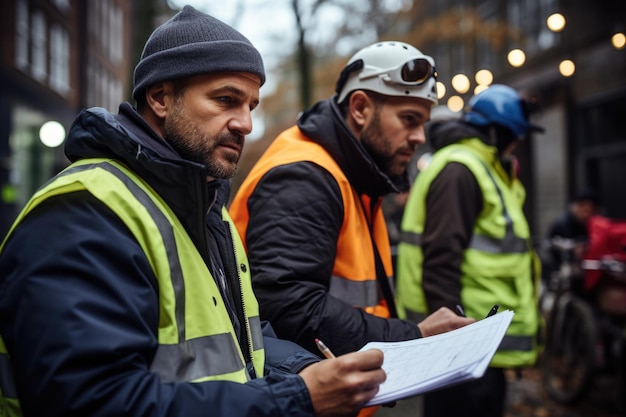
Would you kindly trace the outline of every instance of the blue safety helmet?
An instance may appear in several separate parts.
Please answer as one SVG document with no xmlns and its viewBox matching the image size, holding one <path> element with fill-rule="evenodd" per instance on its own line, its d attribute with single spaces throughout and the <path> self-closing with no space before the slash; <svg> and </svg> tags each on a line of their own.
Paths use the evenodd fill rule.
<svg viewBox="0 0 626 417">
<path fill-rule="evenodd" d="M 513 133 L 514 137 L 520 139 L 525 137 L 529 132 L 533 131 L 544 132 L 542 127 L 534 125 L 529 122 L 528 105 L 513 88 L 503 85 L 494 84 L 471 98 L 462 115 L 462 119 L 468 123 L 477 126 L 499 125 L 508 129 Z"/>
</svg>

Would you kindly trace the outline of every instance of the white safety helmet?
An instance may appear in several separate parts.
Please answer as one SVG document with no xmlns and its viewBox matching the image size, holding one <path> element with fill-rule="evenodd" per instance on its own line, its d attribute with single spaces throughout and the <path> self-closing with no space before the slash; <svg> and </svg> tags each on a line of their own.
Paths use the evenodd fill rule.
<svg viewBox="0 0 626 417">
<path fill-rule="evenodd" d="M 434 105 L 438 104 L 436 88 L 436 79 L 437 75 L 433 58 L 424 54 L 419 50 L 407 43 L 396 41 L 385 41 L 376 43 L 362 49 L 352 56 L 337 81 L 336 90 L 338 97 L 338 103 L 342 103 L 353 90 L 367 90 L 390 96 L 416 97 L 428 100 Z"/>
</svg>

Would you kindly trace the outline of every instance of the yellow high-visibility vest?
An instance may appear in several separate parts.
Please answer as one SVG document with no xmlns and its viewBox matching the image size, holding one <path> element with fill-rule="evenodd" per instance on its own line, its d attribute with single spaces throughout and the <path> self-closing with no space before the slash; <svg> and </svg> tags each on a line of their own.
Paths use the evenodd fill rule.
<svg viewBox="0 0 626 417">
<path fill-rule="evenodd" d="M 183 381 L 196 382 L 211 380 L 225 380 L 243 383 L 251 379 L 226 307 L 216 283 L 197 249 L 173 211 L 147 183 L 119 162 L 107 159 L 87 159 L 72 164 L 37 192 L 23 209 L 0 247 L 1 251 L 12 232 L 30 211 L 50 197 L 78 191 L 88 191 L 108 207 L 125 223 L 142 248 L 158 281 L 160 303 L 159 310 L 158 347 L 149 371 L 158 374 L 163 382 Z M 249 352 L 257 377 L 263 376 L 265 354 L 257 302 L 252 290 L 250 270 L 243 245 L 225 208 L 221 211 L 223 219 L 230 224 L 241 287 L 247 337 L 250 343 Z M 0 338 L 0 416 L 3 408 L 8 416 L 21 416 L 18 395 L 13 384 L 9 355 L 4 343 Z"/>
<path fill-rule="evenodd" d="M 480 187 L 483 197 L 483 209 L 475 223 L 471 240 L 464 252 L 461 267 L 461 300 L 468 316 L 481 319 L 496 302 L 503 308 L 514 310 L 515 315 L 502 344 L 491 363 L 494 367 L 515 367 L 535 363 L 539 351 L 538 340 L 539 313 L 537 305 L 537 280 L 540 276 L 534 269 L 535 253 L 531 246 L 529 226 L 523 212 L 524 188 L 517 178 L 508 178 L 499 162 L 494 162 L 495 155 L 491 149 L 478 138 L 472 138 L 445 147 L 436 152 L 428 167 L 419 174 L 408 199 L 401 227 L 401 241 L 398 246 L 397 303 L 400 316 L 404 318 L 408 314 L 429 314 L 428 307 L 422 285 L 422 271 L 424 260 L 421 244 L 421 238 L 426 218 L 426 199 L 431 183 L 448 163 L 454 162 L 463 164 L 472 172 Z"/>
</svg>

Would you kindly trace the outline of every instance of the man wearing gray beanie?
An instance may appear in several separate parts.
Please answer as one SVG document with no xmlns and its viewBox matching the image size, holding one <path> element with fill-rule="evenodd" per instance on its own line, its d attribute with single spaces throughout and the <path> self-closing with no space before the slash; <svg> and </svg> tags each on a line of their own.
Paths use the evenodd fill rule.
<svg viewBox="0 0 626 417">
<path fill-rule="evenodd" d="M 154 31 L 145 45 L 140 61 L 135 68 L 133 98 L 139 100 L 147 87 L 162 81 L 183 78 L 205 73 L 228 72 L 246 72 L 259 76 L 262 86 L 266 80 L 262 59 L 258 51 L 247 38 L 231 27 L 213 17 L 200 12 L 190 6 L 185 6 L 182 11 Z"/>
<path fill-rule="evenodd" d="M 266 79 L 261 56 L 247 38 L 219 20 L 187 6 L 150 35 L 135 71 L 133 96 L 138 108 L 122 102 L 117 116 L 97 107 L 82 111 L 72 125 L 64 149 L 72 164 L 44 185 L 25 206 L 0 248 L 0 412 L 10 416 L 265 416 L 352 416 L 374 396 L 385 377 L 382 353 L 375 349 L 323 361 L 295 344 L 276 338 L 270 326 L 260 320 L 257 301 L 252 291 L 250 269 L 243 245 L 224 206 L 246 136 L 252 129 L 251 112 L 259 103 L 259 89 Z"/>
</svg>

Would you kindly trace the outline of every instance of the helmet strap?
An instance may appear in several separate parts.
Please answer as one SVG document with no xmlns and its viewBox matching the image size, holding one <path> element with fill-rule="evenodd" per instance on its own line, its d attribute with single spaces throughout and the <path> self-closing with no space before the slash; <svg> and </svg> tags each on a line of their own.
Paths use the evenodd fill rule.
<svg viewBox="0 0 626 417">
<path fill-rule="evenodd" d="M 362 59 L 359 59 L 347 65 L 341 72 L 337 81 L 335 90 L 337 95 L 340 95 L 348 79 L 352 72 L 360 70 L 364 68 L 364 63 Z"/>
<path fill-rule="evenodd" d="M 497 147 L 498 143 L 498 133 L 495 125 L 491 124 L 488 128 L 488 144 L 492 146 Z"/>
</svg>

